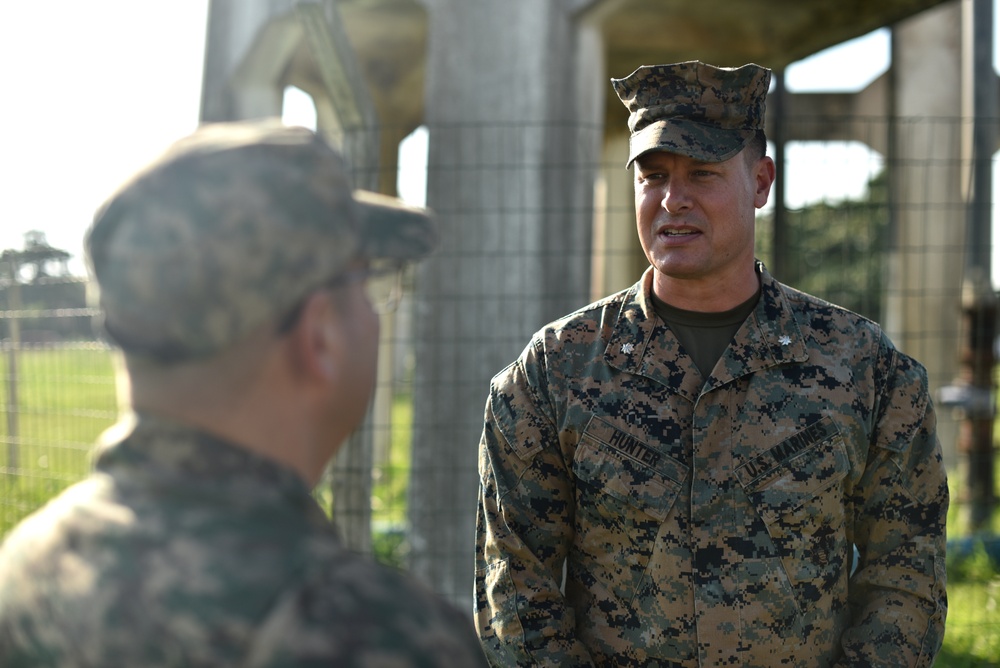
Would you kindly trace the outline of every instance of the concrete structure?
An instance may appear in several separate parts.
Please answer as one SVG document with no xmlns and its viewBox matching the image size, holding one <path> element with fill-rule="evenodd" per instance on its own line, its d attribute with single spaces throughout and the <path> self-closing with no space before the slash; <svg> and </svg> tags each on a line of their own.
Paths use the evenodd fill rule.
<svg viewBox="0 0 1000 668">
<path fill-rule="evenodd" d="M 414 336 L 416 349 L 413 461 L 410 504 L 412 569 L 440 591 L 467 607 L 471 593 L 476 451 L 488 378 L 517 354 L 532 331 L 551 318 L 633 281 L 643 267 L 634 242 L 630 175 L 624 170 L 626 114 L 608 86 L 608 77 L 625 75 L 639 65 L 697 58 L 719 64 L 762 63 L 777 70 L 812 53 L 887 24 L 894 26 L 892 71 L 858 95 L 786 95 L 786 116 L 814 114 L 828 118 L 809 135 L 787 139 L 859 139 L 883 153 L 891 167 L 921 160 L 922 170 L 893 177 L 895 245 L 890 267 L 894 288 L 886 324 L 902 347 L 926 363 L 936 387 L 955 377 L 963 252 L 927 253 L 926 248 L 948 248 L 950 235 L 963 235 L 965 190 L 960 166 L 969 161 L 969 149 L 957 122 L 953 134 L 927 133 L 921 123 L 885 122 L 885 133 L 862 132 L 841 119 L 859 113 L 886 117 L 964 117 L 971 88 L 963 35 L 973 0 L 850 0 L 701 0 L 504 0 L 212 0 L 203 107 L 204 121 L 277 115 L 284 87 L 296 84 L 316 100 L 319 128 L 341 143 L 354 162 L 360 184 L 393 192 L 397 142 L 421 123 L 429 130 L 428 203 L 437 213 L 446 237 L 441 253 L 419 270 Z M 368 451 L 359 440 L 345 454 L 363 471 Z M 363 549 L 366 535 L 363 515 L 348 536 Z M 366 488 L 336 493 L 364 507 Z M 914 299 L 919 287 L 930 297 Z"/>
</svg>

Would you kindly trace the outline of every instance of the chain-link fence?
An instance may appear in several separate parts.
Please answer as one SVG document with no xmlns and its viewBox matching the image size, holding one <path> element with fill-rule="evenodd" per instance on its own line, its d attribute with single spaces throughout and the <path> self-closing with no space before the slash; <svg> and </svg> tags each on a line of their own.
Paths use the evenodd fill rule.
<svg viewBox="0 0 1000 668">
<path fill-rule="evenodd" d="M 430 205 L 438 212 L 447 239 L 439 253 L 408 276 L 407 300 L 384 327 L 379 383 L 368 424 L 346 446 L 317 492 L 352 544 L 389 563 L 410 569 L 418 553 L 440 562 L 443 549 L 450 561 L 471 567 L 473 555 L 448 543 L 425 546 L 413 531 L 413 509 L 435 494 L 464 518 L 473 513 L 476 437 L 460 429 L 433 431 L 456 413 L 468 425 L 480 424 L 489 375 L 508 362 L 543 320 L 635 280 L 644 266 L 632 219 L 629 178 L 616 154 L 612 164 L 567 164 L 563 157 L 511 145 L 528 131 L 544 136 L 545 127 L 466 128 L 429 129 L 431 142 L 445 137 L 477 147 L 454 166 L 431 163 L 426 174 Z M 963 325 L 963 287 L 968 288 L 965 254 L 970 203 L 966 176 L 970 165 L 948 154 L 910 150 L 885 157 L 857 143 L 794 144 L 785 147 L 784 207 L 767 206 L 759 215 L 758 254 L 782 280 L 883 322 L 898 344 L 926 364 L 936 393 L 962 375 L 968 332 Z M 63 488 L 87 474 L 91 443 L 118 416 L 114 353 L 93 337 L 81 279 L 25 278 L 10 272 L 0 287 L 0 404 L 4 418 L 0 439 L 0 532 L 4 532 Z M 951 568 L 949 638 L 940 665 L 984 665 L 976 657 L 1000 656 L 1000 570 L 976 544 L 963 543 Z M 963 415 L 944 408 L 942 426 L 953 483 L 952 538 L 965 534 L 965 451 L 960 438 Z M 583 203 L 535 199 L 539 186 L 532 175 L 559 170 L 561 181 L 584 178 L 598 184 Z M 960 121 L 917 121 L 895 137 L 916 145 L 921 134 L 957 143 Z M 454 434 L 461 458 L 441 455 L 425 442 L 427 433 Z M 468 525 L 443 512 L 429 519 L 462 536 Z M 574 291 L 557 284 L 561 275 L 588 282 Z M 414 482 L 443 479 L 455 483 L 422 488 L 415 499 Z M 894 134 L 894 126 L 879 118 L 868 131 Z M 544 263 L 537 290 L 522 279 Z M 430 337 L 445 344 L 421 360 Z M 1000 533 L 1000 516 L 995 511 L 985 530 Z M 454 598 L 470 595 L 471 579 L 458 591 L 445 591 Z M 516 332 L 496 327 L 502 318 L 518 322 Z M 449 406 L 433 403 L 447 385 Z M 475 336 L 461 320 L 479 320 Z M 572 237 L 565 253 L 559 253 L 561 237 Z M 430 359 L 437 365 L 434 374 L 420 367 Z M 573 192 L 564 182 L 543 184 Z"/>
<path fill-rule="evenodd" d="M 0 313 L 0 401 L 3 417 L 0 458 L 0 530 L 4 531 L 88 471 L 89 452 L 97 435 L 117 418 L 117 405 L 111 351 L 93 338 L 90 320 L 93 312 L 85 306 L 83 280 L 78 278 L 42 278 L 23 284 L 9 276 L 0 286 L 4 308 Z"/>
</svg>

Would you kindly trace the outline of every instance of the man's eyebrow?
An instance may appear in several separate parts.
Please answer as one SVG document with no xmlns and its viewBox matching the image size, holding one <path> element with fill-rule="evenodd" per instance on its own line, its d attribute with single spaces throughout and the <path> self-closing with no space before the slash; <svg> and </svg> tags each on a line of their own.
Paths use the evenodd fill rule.
<svg viewBox="0 0 1000 668">
<path fill-rule="evenodd" d="M 661 166 L 656 163 L 655 159 L 648 159 L 644 161 L 640 161 L 638 158 L 634 163 L 638 170 L 650 170 L 657 169 Z"/>
</svg>

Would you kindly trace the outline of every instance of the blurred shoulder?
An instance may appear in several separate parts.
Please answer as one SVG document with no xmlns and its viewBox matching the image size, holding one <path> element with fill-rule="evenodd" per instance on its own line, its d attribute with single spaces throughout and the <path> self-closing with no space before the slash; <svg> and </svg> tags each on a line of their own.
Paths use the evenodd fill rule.
<svg viewBox="0 0 1000 668">
<path fill-rule="evenodd" d="M 257 633 L 249 664 L 255 666 L 295 665 L 299 662 L 325 661 L 333 665 L 370 666 L 386 665 L 484 666 L 481 649 L 473 630 L 471 615 L 462 613 L 409 576 L 356 555 L 345 554 L 334 563 L 313 566 L 284 591 Z"/>
</svg>

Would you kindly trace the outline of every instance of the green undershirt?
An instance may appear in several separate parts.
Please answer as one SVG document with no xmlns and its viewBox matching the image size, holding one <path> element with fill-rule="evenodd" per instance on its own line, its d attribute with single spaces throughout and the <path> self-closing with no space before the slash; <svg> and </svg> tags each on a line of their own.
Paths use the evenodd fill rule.
<svg viewBox="0 0 1000 668">
<path fill-rule="evenodd" d="M 672 330 L 686 353 L 691 356 L 703 377 L 707 379 L 742 324 L 755 308 L 760 296 L 760 287 L 752 297 L 734 308 L 723 312 L 703 312 L 683 310 L 669 305 L 653 294 L 652 298 L 654 311 Z"/>
</svg>

